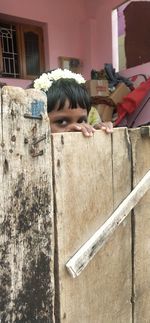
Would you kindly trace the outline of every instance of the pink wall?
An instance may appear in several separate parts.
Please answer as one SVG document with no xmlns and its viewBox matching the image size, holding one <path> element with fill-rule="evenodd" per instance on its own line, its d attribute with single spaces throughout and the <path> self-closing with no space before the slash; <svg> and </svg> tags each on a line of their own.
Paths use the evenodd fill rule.
<svg viewBox="0 0 150 323">
<path fill-rule="evenodd" d="M 25 19 L 37 21 L 44 26 L 45 34 L 46 58 L 46 69 L 50 69 L 58 67 L 58 56 L 65 56 L 80 58 L 83 63 L 82 73 L 86 79 L 90 79 L 90 72 L 92 68 L 100 70 L 104 65 L 104 63 L 112 63 L 112 29 L 111 14 L 113 9 L 114 9 L 124 1 L 118 0 L 70 0 L 44 0 L 40 1 L 34 0 L 28 0 L 24 1 L 16 0 L 0 0 L 0 13 L 22 18 Z M 5 81 L 10 84 L 18 85 L 24 87 L 30 82 L 22 80 L 8 80 Z M 148 69 L 148 73 L 150 74 L 150 64 L 145 64 L 147 65 L 142 67 L 143 72 Z M 133 69 L 130 73 L 135 73 Z"/>
<path fill-rule="evenodd" d="M 93 67 L 93 68 L 98 69 L 103 68 L 105 62 L 106 63 L 111 63 L 112 61 L 112 25 L 111 18 L 112 10 L 123 1 L 115 0 L 96 0 L 91 2 L 91 11 L 93 16 L 94 14 L 95 24 L 95 29 L 93 33 L 93 38 L 94 50 L 91 57 L 91 63 Z M 90 10 L 89 13 L 90 15 Z"/>
<path fill-rule="evenodd" d="M 93 6 L 92 12 L 94 11 L 95 18 L 96 31 L 93 35 L 93 43 L 95 44 L 94 51 L 91 61 L 91 66 L 96 69 L 100 69 L 104 67 L 104 63 L 112 63 L 112 22 L 111 18 L 112 10 L 114 9 L 121 4 L 125 2 L 126 1 L 120 0 L 96 0 L 92 2 L 91 6 Z M 143 73 L 149 76 L 150 74 L 150 63 L 148 63 L 132 68 L 131 68 L 125 71 L 120 71 L 120 73 L 126 76 L 131 76 L 135 74 L 142 73 Z M 96 4 L 96 9 L 94 10 L 95 2 Z M 138 1 L 140 0 L 135 0 Z"/>
<path fill-rule="evenodd" d="M 37 21 L 44 25 L 45 29 L 46 57 L 46 69 L 50 69 L 58 67 L 58 56 L 64 56 L 75 57 L 79 58 L 84 62 L 84 56 L 86 53 L 86 47 L 89 52 L 88 39 L 86 36 L 87 30 L 87 17 L 85 4 L 85 0 L 44 0 L 40 1 L 34 0 L 28 0 L 24 1 L 16 0 L 0 0 L 0 13 L 9 15 L 15 17 L 19 17 L 25 19 Z M 86 76 L 89 66 L 84 63 L 83 67 L 83 72 Z M 16 84 L 18 81 L 10 80 L 7 79 L 7 83 Z M 26 82 L 18 80 L 19 81 L 19 85 L 24 86 Z M 87 64 L 89 64 L 88 55 L 87 53 L 86 58 Z"/>
</svg>

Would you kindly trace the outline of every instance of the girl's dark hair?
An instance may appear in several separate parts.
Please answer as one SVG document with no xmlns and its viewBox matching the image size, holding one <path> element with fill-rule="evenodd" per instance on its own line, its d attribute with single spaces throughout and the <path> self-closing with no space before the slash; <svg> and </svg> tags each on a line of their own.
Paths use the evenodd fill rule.
<svg viewBox="0 0 150 323">
<path fill-rule="evenodd" d="M 70 104 L 69 108 L 72 109 L 79 107 L 85 109 L 89 112 L 91 105 L 90 98 L 84 84 L 78 84 L 76 80 L 74 79 L 64 79 L 62 78 L 58 80 L 53 82 L 51 86 L 47 92 L 47 111 L 48 113 L 54 110 L 57 105 L 57 110 L 59 110 L 63 109 L 66 101 L 66 99 L 68 99 Z"/>
</svg>

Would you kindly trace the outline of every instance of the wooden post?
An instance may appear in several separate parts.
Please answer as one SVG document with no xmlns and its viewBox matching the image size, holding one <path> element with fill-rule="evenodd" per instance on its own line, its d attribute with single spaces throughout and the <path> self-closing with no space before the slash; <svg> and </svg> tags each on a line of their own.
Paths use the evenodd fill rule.
<svg viewBox="0 0 150 323">
<path fill-rule="evenodd" d="M 32 89 L 26 90 L 20 88 L 7 86 L 2 89 L 0 128 L 0 209 L 1 231 L 0 235 L 1 251 L 1 266 L 0 270 L 1 282 L 1 289 L 0 293 L 1 297 L 1 322 L 53 322 L 53 292 L 54 288 L 53 283 L 53 205 L 52 182 L 51 150 L 49 124 L 46 111 L 46 96 L 41 92 Z"/>
</svg>

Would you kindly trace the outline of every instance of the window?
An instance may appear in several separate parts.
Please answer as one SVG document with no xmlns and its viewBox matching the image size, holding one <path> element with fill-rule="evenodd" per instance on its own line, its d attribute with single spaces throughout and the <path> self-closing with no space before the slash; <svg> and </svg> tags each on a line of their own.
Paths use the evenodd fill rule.
<svg viewBox="0 0 150 323">
<path fill-rule="evenodd" d="M 0 70 L 1 76 L 6 77 L 32 79 L 34 78 L 44 70 L 44 59 L 43 36 L 43 32 L 42 28 L 32 25 L 18 24 L 0 21 Z"/>
</svg>

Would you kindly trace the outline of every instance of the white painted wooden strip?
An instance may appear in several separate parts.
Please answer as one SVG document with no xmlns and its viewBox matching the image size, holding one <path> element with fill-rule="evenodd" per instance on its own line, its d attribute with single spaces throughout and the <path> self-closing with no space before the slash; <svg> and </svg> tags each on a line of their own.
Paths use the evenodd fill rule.
<svg viewBox="0 0 150 323">
<path fill-rule="evenodd" d="M 119 206 L 109 218 L 95 233 L 78 251 L 74 254 L 66 264 L 67 269 L 73 278 L 79 275 L 92 259 L 105 243 L 112 234 L 118 227 L 123 221 L 134 207 L 136 206 L 139 201 L 150 188 L 150 169 L 146 174 L 127 197 Z"/>
</svg>

